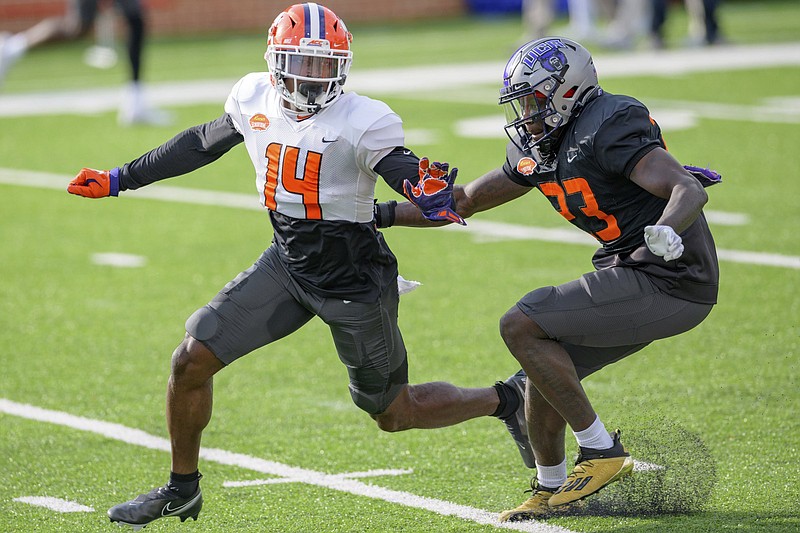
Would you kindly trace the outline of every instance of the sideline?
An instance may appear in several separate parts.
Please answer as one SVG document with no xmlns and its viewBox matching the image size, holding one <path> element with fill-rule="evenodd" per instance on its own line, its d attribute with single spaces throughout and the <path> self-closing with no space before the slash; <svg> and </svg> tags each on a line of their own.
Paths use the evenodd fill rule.
<svg viewBox="0 0 800 533">
<path fill-rule="evenodd" d="M 274 462 L 247 455 L 219 449 L 202 447 L 199 454 L 202 460 L 241 468 L 312 485 L 428 511 L 498 528 L 534 533 L 574 533 L 568 529 L 554 525 L 533 521 L 529 522 L 499 523 L 496 513 L 454 503 L 372 485 L 338 474 L 333 475 Z M 50 423 L 96 434 L 129 444 L 151 449 L 170 452 L 170 443 L 167 439 L 148 434 L 140 430 L 113 423 L 73 415 L 64 412 L 49 410 L 0 398 L 0 413 L 36 421 Z"/>
<path fill-rule="evenodd" d="M 430 228 L 436 230 L 466 232 L 479 242 L 506 240 L 532 240 L 592 246 L 596 248 L 598 244 L 592 237 L 572 227 L 558 228 L 547 228 L 471 219 L 466 227 L 449 225 L 441 228 Z M 250 194 L 194 189 L 158 184 L 154 184 L 127 195 L 127 199 L 146 199 L 252 210 L 264 210 L 258 203 L 256 193 Z M 72 176 L 43 172 L 27 171 L 0 167 L 0 184 L 62 190 L 64 191 Z M 717 249 L 717 253 L 720 260 L 738 263 L 786 268 L 800 270 L 800 256 L 792 256 L 772 253 Z M 706 215 L 710 223 L 715 224 L 739 225 L 747 218 L 737 214 L 708 211 Z"/>
<path fill-rule="evenodd" d="M 593 56 L 602 80 L 618 77 L 645 75 L 673 77 L 698 72 L 724 71 L 763 68 L 800 66 L 800 42 L 790 43 L 755 45 L 723 45 L 703 48 L 606 54 Z M 382 69 L 358 69 L 348 76 L 347 90 L 373 96 L 416 93 L 429 93 L 442 90 L 452 91 L 456 79 L 459 90 L 484 85 L 499 87 L 505 62 L 494 61 Z M 92 114 L 117 110 L 122 97 L 122 88 L 107 88 L 64 91 L 48 91 L 6 95 L 0 93 L 0 117 L 64 114 Z M 237 79 L 211 79 L 147 84 L 145 88 L 147 101 L 159 106 L 184 106 L 202 104 L 218 104 L 221 108 Z"/>
</svg>

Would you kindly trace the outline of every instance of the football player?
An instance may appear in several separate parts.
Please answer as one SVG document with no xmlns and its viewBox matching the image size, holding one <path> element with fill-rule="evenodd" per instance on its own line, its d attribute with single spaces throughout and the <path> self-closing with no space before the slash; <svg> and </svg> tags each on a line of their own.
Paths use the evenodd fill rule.
<svg viewBox="0 0 800 533">
<path fill-rule="evenodd" d="M 0 86 L 11 66 L 31 49 L 48 43 L 78 39 L 88 34 L 98 16 L 99 0 L 67 0 L 67 11 L 64 16 L 48 18 L 41 21 L 25 31 L 15 34 L 0 34 Z M 122 14 L 128 27 L 127 52 L 130 65 L 130 82 L 125 90 L 125 94 L 118 118 L 121 125 L 130 125 L 144 123 L 156 125 L 167 125 L 171 120 L 171 115 L 165 111 L 146 106 L 141 79 L 141 65 L 142 51 L 146 35 L 146 25 L 141 0 L 113 0 Z"/>
<path fill-rule="evenodd" d="M 385 104 L 342 89 L 352 61 L 351 36 L 342 20 L 330 10 L 313 2 L 290 6 L 275 19 L 268 32 L 266 58 L 270 71 L 247 74 L 233 88 L 218 119 L 183 131 L 164 144 L 119 167 L 103 171 L 84 168 L 67 188 L 70 193 L 91 198 L 114 196 L 208 165 L 242 142 L 254 165 L 256 190 L 270 220 L 275 235 L 270 246 L 251 267 L 238 275 L 207 304 L 187 318 L 185 337 L 174 352 L 167 392 L 167 421 L 173 450 L 169 483 L 108 510 L 111 521 L 139 528 L 165 515 L 196 519 L 203 503 L 198 465 L 201 434 L 211 417 L 213 375 L 246 354 L 294 332 L 317 315 L 328 324 L 340 359 L 348 368 L 351 399 L 386 431 L 442 427 L 489 414 L 504 419 L 512 432 L 522 434 L 522 376 L 484 388 L 465 389 L 441 382 L 409 385 L 406 350 L 398 326 L 398 271 L 396 259 L 375 226 L 374 217 L 391 226 L 391 208 L 374 209 L 374 189 L 379 175 L 398 193 L 406 192 L 427 219 L 463 222 L 454 212 L 453 185 L 457 169 L 416 157 L 405 145 L 401 119 Z"/>
<path fill-rule="evenodd" d="M 562 510 L 632 472 L 634 462 L 620 441 L 620 431 L 609 433 L 582 388 L 581 380 L 604 367 L 638 351 L 655 340 L 683 333 L 702 323 L 716 302 L 718 289 L 718 266 L 714 242 L 702 211 L 708 197 L 704 187 L 721 181 L 718 174 L 708 169 L 682 166 L 666 149 L 659 126 L 642 103 L 631 97 L 607 93 L 601 89 L 590 52 L 569 39 L 545 38 L 525 44 L 512 55 L 505 68 L 499 102 L 506 111 L 508 141 L 504 165 L 454 191 L 458 214 L 465 218 L 538 189 L 566 220 L 597 239 L 600 247 L 593 256 L 594 271 L 562 285 L 539 288 L 524 295 L 500 320 L 501 336 L 527 376 L 525 403 L 528 436 L 532 445 L 536 472 L 530 499 L 499 516 L 505 522 L 545 516 Z M 394 207 L 395 225 L 428 225 L 407 202 Z M 568 475 L 565 454 L 565 429 L 569 424 L 580 448 L 578 460 Z"/>
</svg>

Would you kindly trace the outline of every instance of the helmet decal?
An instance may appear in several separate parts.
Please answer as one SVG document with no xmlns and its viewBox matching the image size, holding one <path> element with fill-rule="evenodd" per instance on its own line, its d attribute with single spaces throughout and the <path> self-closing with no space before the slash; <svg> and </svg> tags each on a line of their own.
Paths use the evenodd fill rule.
<svg viewBox="0 0 800 533">
<path fill-rule="evenodd" d="M 303 3 L 304 15 L 305 37 L 313 39 L 325 39 L 325 14 L 318 4 L 314 3 Z"/>
<path fill-rule="evenodd" d="M 552 39 L 543 42 L 528 51 L 522 59 L 522 63 L 532 69 L 538 61 L 544 69 L 550 72 L 560 72 L 568 62 L 565 54 L 559 50 L 566 47 L 560 39 Z"/>
</svg>

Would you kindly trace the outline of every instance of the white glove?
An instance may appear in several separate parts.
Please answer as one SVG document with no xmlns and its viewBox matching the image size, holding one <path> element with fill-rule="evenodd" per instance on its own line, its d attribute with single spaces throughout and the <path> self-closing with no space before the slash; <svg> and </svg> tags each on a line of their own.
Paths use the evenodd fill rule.
<svg viewBox="0 0 800 533">
<path fill-rule="evenodd" d="M 678 259 L 682 254 L 684 250 L 681 237 L 669 226 L 663 225 L 654 225 L 644 227 L 644 239 L 647 246 L 653 254 L 663 257 L 665 261 L 672 261 Z"/>
</svg>

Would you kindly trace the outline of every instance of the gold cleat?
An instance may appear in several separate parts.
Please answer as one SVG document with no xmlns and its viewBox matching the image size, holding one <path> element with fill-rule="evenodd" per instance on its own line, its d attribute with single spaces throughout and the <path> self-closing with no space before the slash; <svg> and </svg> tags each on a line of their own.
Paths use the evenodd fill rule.
<svg viewBox="0 0 800 533">
<path fill-rule="evenodd" d="M 620 442 L 620 432 L 618 429 L 612 436 L 614 444 L 611 449 L 603 450 L 581 448 L 575 466 L 565 482 L 559 487 L 548 501 L 548 505 L 552 508 L 557 508 L 583 499 L 597 492 L 606 486 L 632 473 L 634 464 L 632 459 Z"/>
<path fill-rule="evenodd" d="M 554 511 L 549 507 L 548 503 L 549 499 L 554 495 L 555 489 L 543 487 L 538 484 L 534 478 L 531 484 L 532 496 L 519 506 L 511 510 L 503 511 L 498 518 L 502 522 L 508 522 L 527 520 L 538 518 L 543 518 L 547 516 L 552 515 Z"/>
</svg>

